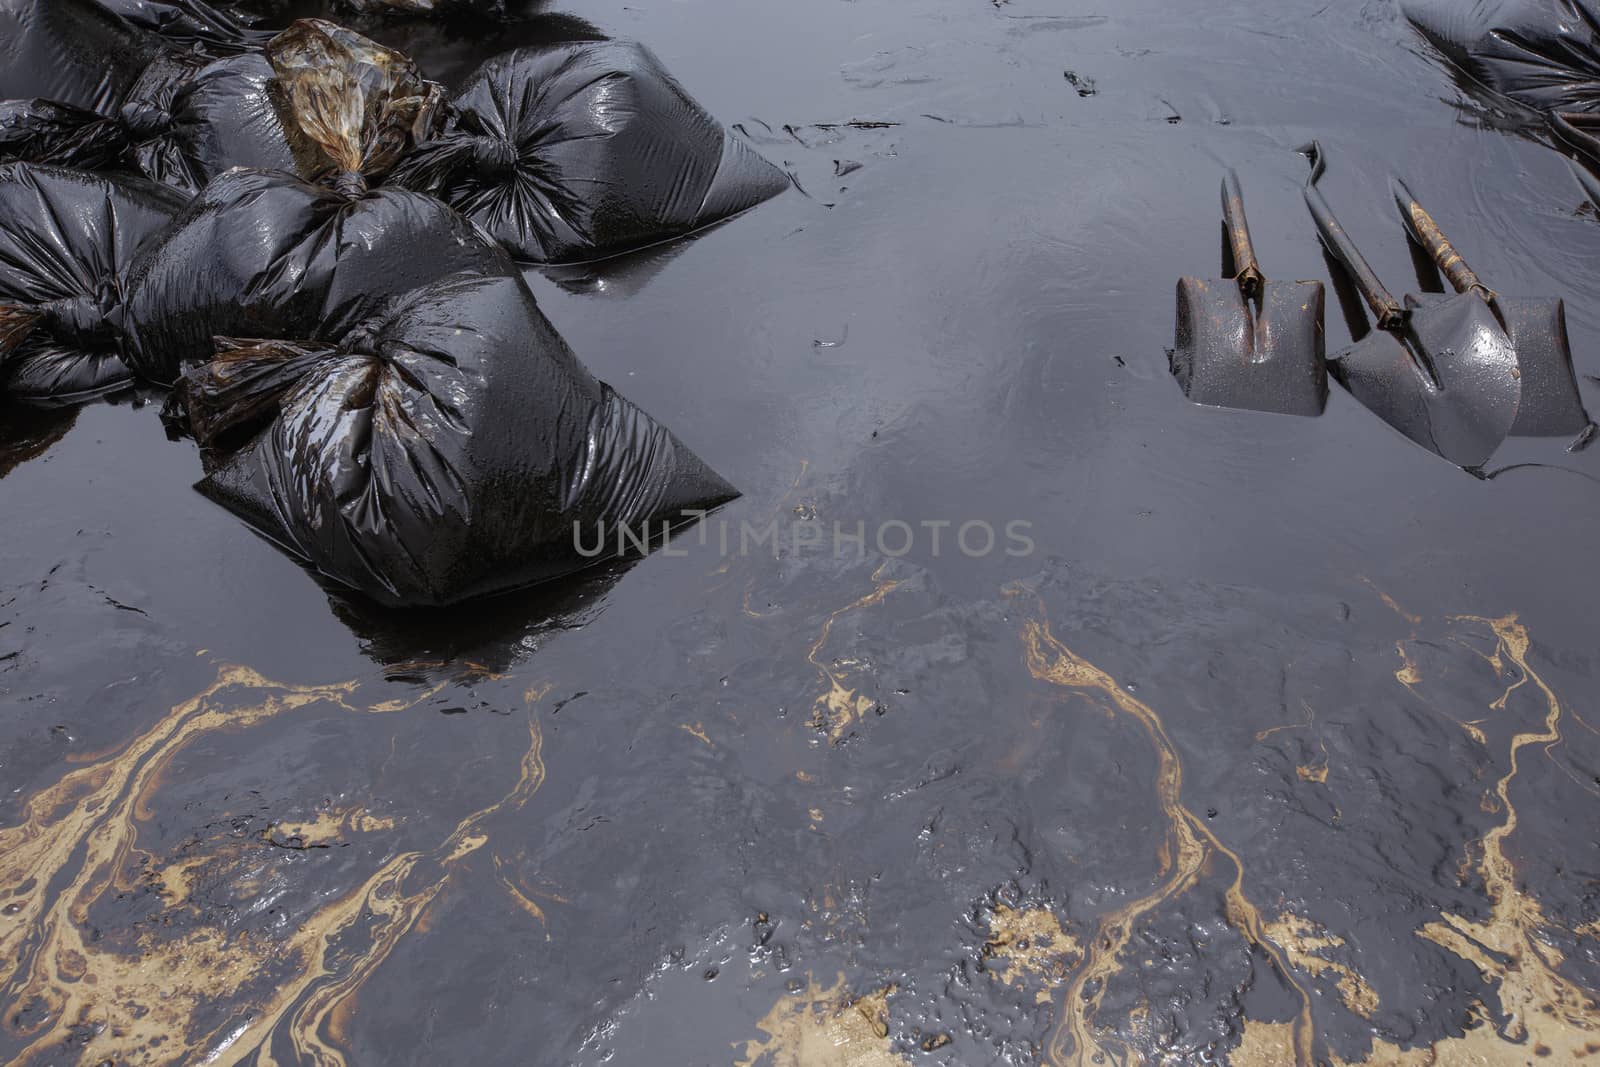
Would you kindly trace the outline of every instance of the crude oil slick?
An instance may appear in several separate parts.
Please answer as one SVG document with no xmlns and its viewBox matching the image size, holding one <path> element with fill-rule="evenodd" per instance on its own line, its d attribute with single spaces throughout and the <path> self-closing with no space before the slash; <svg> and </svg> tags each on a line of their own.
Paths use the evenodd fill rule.
<svg viewBox="0 0 1600 1067">
<path fill-rule="evenodd" d="M 192 489 L 192 455 L 166 439 L 145 397 L 0 422 L 0 1048 L 5 1063 L 709 1063 L 753 1067 L 1125 1063 L 1524 1064 L 1600 1058 L 1596 525 L 1600 452 L 1532 438 L 1478 480 L 1413 447 L 1337 388 L 1318 420 L 1196 408 L 1169 381 L 1173 271 L 1217 261 L 1215 174 L 1233 165 L 1249 188 L 1252 238 L 1276 277 L 1333 279 L 1298 193 L 1311 135 L 1336 152 L 1339 214 L 1384 278 L 1443 292 L 1396 235 L 1387 175 L 1401 172 L 1497 285 L 1565 298 L 1582 398 L 1600 401 L 1600 228 L 1557 152 L 1458 90 L 1394 4 L 1221 5 L 1200 19 L 1164 0 L 1090 9 L 1036 1 L 811 5 L 703 0 L 658 7 L 601 1 L 546 9 L 646 43 L 710 112 L 791 173 L 799 189 L 677 248 L 562 277 L 528 274 L 544 311 L 582 357 L 747 493 L 721 517 L 733 524 L 911 525 L 919 535 L 909 555 L 777 541 L 741 553 L 689 532 L 646 560 L 440 616 L 387 613 L 329 591 Z M 452 23 L 391 29 L 429 73 L 471 70 L 483 48 Z M 953 534 L 966 521 L 1030 523 L 1031 554 L 962 553 Z M 1348 346 L 1359 298 L 1332 285 L 1328 350 Z"/>
</svg>

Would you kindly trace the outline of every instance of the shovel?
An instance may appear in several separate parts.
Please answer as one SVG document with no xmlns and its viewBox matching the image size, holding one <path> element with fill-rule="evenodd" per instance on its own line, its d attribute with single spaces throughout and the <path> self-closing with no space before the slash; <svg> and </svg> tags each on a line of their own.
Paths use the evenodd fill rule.
<svg viewBox="0 0 1600 1067">
<path fill-rule="evenodd" d="M 1230 170 L 1222 183 L 1223 210 L 1236 275 L 1218 282 L 1189 276 L 1178 281 L 1176 331 L 1170 369 L 1188 398 L 1198 404 L 1313 416 L 1322 413 L 1327 394 L 1323 328 L 1324 291 L 1320 281 L 1267 281 L 1255 258 L 1237 175 Z"/>
<path fill-rule="evenodd" d="M 1377 318 L 1376 329 L 1327 362 L 1334 374 L 1355 398 L 1414 442 L 1464 468 L 1479 468 L 1505 440 L 1517 418 L 1521 391 L 1516 349 L 1484 299 L 1465 293 L 1425 303 L 1411 296 L 1403 306 L 1386 290 L 1339 223 L 1315 184 L 1326 166 L 1320 146 L 1314 142 L 1304 149 L 1313 164 L 1303 194 L 1326 248 L 1346 270 Z"/>
<path fill-rule="evenodd" d="M 1561 436 L 1581 433 L 1591 422 L 1582 402 L 1574 372 L 1562 299 L 1505 297 L 1484 286 L 1400 178 L 1392 178 L 1391 188 L 1411 236 L 1427 251 L 1458 294 L 1473 294 L 1486 302 L 1514 345 L 1521 373 L 1521 403 L 1510 433 L 1515 436 Z"/>
</svg>

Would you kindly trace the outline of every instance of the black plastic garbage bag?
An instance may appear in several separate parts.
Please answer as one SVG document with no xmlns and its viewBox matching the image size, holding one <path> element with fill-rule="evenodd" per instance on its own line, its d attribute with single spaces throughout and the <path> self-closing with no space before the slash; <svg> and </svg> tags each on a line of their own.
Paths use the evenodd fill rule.
<svg viewBox="0 0 1600 1067">
<path fill-rule="evenodd" d="M 141 30 L 92 0 L 0 0 L 0 99 L 44 99 L 106 113 L 118 105 L 151 62 L 158 58 L 167 46 L 157 36 Z"/>
<path fill-rule="evenodd" d="M 145 30 L 179 46 L 196 49 L 208 55 L 225 55 L 262 47 L 273 37 L 274 31 L 255 29 L 233 14 L 214 7 L 201 0 L 96 0 L 99 4 L 141 30 Z"/>
<path fill-rule="evenodd" d="M 505 0 L 341 0 L 341 5 L 362 14 L 392 14 L 416 16 L 469 15 L 503 17 L 506 13 Z"/>
<path fill-rule="evenodd" d="M 295 171 L 298 165 L 293 136 L 274 97 L 274 71 L 266 56 L 256 51 L 211 61 L 191 72 L 157 74 L 142 80 L 119 112 L 120 125 L 128 132 L 137 169 L 148 177 L 192 193 L 234 166 Z"/>
<path fill-rule="evenodd" d="M 91 110 L 51 100 L 0 100 L 0 162 L 20 161 L 53 164 L 86 170 L 101 170 L 131 167 L 129 138 L 121 123 Z"/>
<path fill-rule="evenodd" d="M 0 165 L 0 297 L 0 393 L 21 400 L 69 402 L 98 395 L 126 384 L 133 375 L 120 357 L 120 338 L 112 323 L 120 279 L 137 252 L 166 227 L 185 202 L 181 195 L 146 180 L 95 175 L 48 166 L 15 163 Z"/>
<path fill-rule="evenodd" d="M 298 162 L 271 87 L 273 69 L 260 53 L 246 53 L 208 62 L 166 58 L 153 62 L 122 104 L 109 115 L 44 100 L 0 102 L 0 158 L 53 163 L 90 170 L 131 170 L 193 195 L 214 177 L 235 166 L 295 170 Z"/>
<path fill-rule="evenodd" d="M 172 382 L 184 363 L 209 358 L 214 336 L 255 335 L 315 336 L 320 323 L 334 331 L 387 296 L 448 273 L 471 271 L 489 275 L 515 274 L 515 266 L 466 219 L 431 197 L 402 190 L 381 190 L 355 197 L 281 173 L 239 169 L 221 176 L 187 207 L 165 239 L 136 262 L 128 275 L 123 321 L 128 361 L 141 375 L 156 382 Z"/>
<path fill-rule="evenodd" d="M 220 340 L 216 360 L 185 372 L 171 406 L 205 449 L 207 473 L 199 488 L 325 575 L 389 605 L 442 605 L 554 578 L 616 553 L 619 526 L 636 532 L 628 547 L 735 497 L 738 493 L 657 422 L 588 374 L 541 313 L 521 277 L 454 275 L 395 298 L 334 342 Z"/>
<path fill-rule="evenodd" d="M 1544 113 L 1555 111 L 1600 111 L 1600 5 L 1586 0 L 1404 0 L 1405 15 L 1459 70 L 1467 79 L 1519 104 Z"/>
<path fill-rule="evenodd" d="M 396 168 L 390 182 L 435 193 L 473 219 L 520 260 L 536 263 L 570 263 L 596 259 L 672 239 L 748 209 L 788 187 L 787 177 L 701 110 L 647 49 L 636 43 L 578 41 L 512 51 L 486 61 L 453 97 L 450 131 L 413 151 Z"/>
<path fill-rule="evenodd" d="M 135 263 L 128 275 L 122 321 L 128 361 L 140 374 L 157 382 L 172 382 L 186 362 L 209 359 L 216 336 L 317 337 L 321 328 L 338 333 L 384 298 L 453 272 L 512 275 L 515 265 L 470 222 L 434 198 L 402 189 L 367 190 L 367 175 L 378 175 L 406 148 L 438 96 L 403 57 L 327 23 L 297 23 L 276 40 L 269 53 L 299 124 L 325 182 L 308 182 L 288 172 L 234 169 L 212 181 L 179 217 L 163 240 Z"/>
</svg>

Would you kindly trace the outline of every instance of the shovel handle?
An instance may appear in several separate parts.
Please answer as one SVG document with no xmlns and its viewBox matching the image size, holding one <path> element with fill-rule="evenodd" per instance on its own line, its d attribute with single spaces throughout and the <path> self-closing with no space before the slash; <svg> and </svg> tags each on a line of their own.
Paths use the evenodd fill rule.
<svg viewBox="0 0 1600 1067">
<path fill-rule="evenodd" d="M 1256 296 L 1264 286 L 1265 279 L 1256 258 L 1245 212 L 1237 173 L 1230 169 L 1224 178 L 1222 186 L 1222 199 L 1224 218 L 1230 241 L 1236 281 L 1247 298 Z"/>
<path fill-rule="evenodd" d="M 1391 188 L 1407 228 L 1411 235 L 1429 254 L 1437 266 L 1458 293 L 1474 292 L 1487 302 L 1492 302 L 1496 295 L 1481 282 L 1401 179 L 1394 177 L 1391 181 Z"/>
<path fill-rule="evenodd" d="M 1307 206 L 1317 226 L 1324 245 L 1349 274 L 1376 317 L 1378 328 L 1389 329 L 1402 322 L 1405 315 L 1404 308 L 1385 288 L 1337 219 L 1316 184 L 1326 166 L 1319 142 L 1313 142 L 1301 150 L 1310 158 L 1312 169 L 1305 185 L 1304 195 Z"/>
</svg>

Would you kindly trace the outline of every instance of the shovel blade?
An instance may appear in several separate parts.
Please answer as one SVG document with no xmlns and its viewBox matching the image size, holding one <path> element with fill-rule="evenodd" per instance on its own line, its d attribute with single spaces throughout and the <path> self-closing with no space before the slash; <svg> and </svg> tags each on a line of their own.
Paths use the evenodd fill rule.
<svg viewBox="0 0 1600 1067">
<path fill-rule="evenodd" d="M 1328 392 L 1322 324 L 1324 293 L 1321 282 L 1268 282 L 1263 288 L 1259 316 L 1234 281 L 1185 278 L 1178 282 L 1176 333 L 1170 369 L 1188 398 L 1195 403 L 1268 412 L 1314 416 L 1322 413 Z"/>
<path fill-rule="evenodd" d="M 1483 466 L 1509 434 L 1517 416 L 1521 392 L 1516 350 L 1488 306 L 1475 295 L 1463 294 L 1412 308 L 1407 319 L 1408 344 L 1391 332 L 1376 330 L 1330 362 L 1333 371 L 1354 397 L 1411 440 L 1465 469 Z M 1425 356 L 1426 362 L 1413 355 L 1413 350 Z"/>
<path fill-rule="evenodd" d="M 1517 352 L 1521 373 L 1521 401 L 1512 436 L 1567 436 L 1582 432 L 1592 422 L 1581 399 L 1574 371 L 1563 303 L 1560 299 L 1497 296 L 1495 307 Z"/>
</svg>

